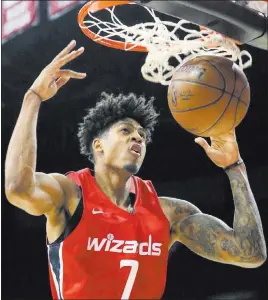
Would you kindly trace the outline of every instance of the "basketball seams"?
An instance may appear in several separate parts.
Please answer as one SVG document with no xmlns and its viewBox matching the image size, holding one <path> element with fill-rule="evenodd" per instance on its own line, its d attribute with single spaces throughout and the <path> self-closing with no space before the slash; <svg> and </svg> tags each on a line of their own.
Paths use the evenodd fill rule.
<svg viewBox="0 0 268 300">
<path fill-rule="evenodd" d="M 226 91 L 222 91 L 222 89 L 211 86 L 206 84 L 200 83 L 196 81 L 176 79 L 172 81 L 177 81 L 186 82 L 186 83 L 199 85 L 214 89 L 222 92 L 222 93 L 219 97 L 221 98 L 218 98 L 212 102 L 204 105 L 188 109 L 184 110 L 172 110 L 172 112 L 177 113 L 182 113 L 190 111 L 192 111 L 204 108 L 214 104 L 218 102 L 225 93 L 230 96 L 233 94 Z M 248 107 L 248 104 L 243 101 L 244 100 L 242 100 L 238 98 L 242 96 L 241 95 L 239 96 L 233 95 L 233 98 L 235 98 L 245 105 L 246 106 Z M 174 95 L 173 96 L 174 98 Z"/>
<path fill-rule="evenodd" d="M 186 77 L 182 74 L 172 79 L 173 85 L 170 89 L 173 93 L 168 97 L 177 101 L 182 100 L 182 95 L 179 91 L 187 87 L 191 96 L 195 96 L 190 104 L 185 103 L 182 107 L 174 103 L 169 107 L 172 114 L 175 119 L 181 127 L 197 135 L 208 136 L 212 134 L 219 134 L 226 129 L 230 130 L 236 126 L 236 123 L 241 121 L 249 106 L 248 93 L 246 89 L 249 85 L 247 81 L 243 77 L 241 78 L 239 70 L 233 65 L 224 61 L 218 65 L 216 60 L 209 61 L 207 57 L 197 60 L 196 64 L 201 63 L 201 66 L 209 70 L 214 68 L 214 74 L 199 80 L 193 72 Z M 196 124 L 196 128 L 191 128 L 187 129 L 187 125 L 193 124 L 186 119 L 197 114 L 197 118 L 201 117 L 205 117 L 206 113 L 211 117 L 209 120 L 200 120 L 200 127 Z M 214 105 L 219 109 L 215 110 L 211 109 Z M 241 108 L 238 103 L 243 103 Z M 241 82 L 243 87 L 241 90 Z M 222 77 L 222 83 L 220 80 Z M 185 117 L 183 113 L 186 113 Z"/>
<path fill-rule="evenodd" d="M 199 109 L 205 108 L 215 104 L 219 101 L 220 101 L 220 100 L 224 94 L 224 91 L 220 91 L 222 92 L 221 94 L 217 99 L 210 103 L 202 105 L 203 106 L 199 106 L 197 107 L 191 108 L 184 110 L 172 110 L 172 112 L 181 113 L 192 111 Z M 190 82 L 189 82 L 187 83 L 192 83 Z M 195 83 L 193 82 L 192 82 L 193 84 Z"/>
<path fill-rule="evenodd" d="M 240 99 L 243 91 L 244 91 L 244 89 L 248 86 L 248 82 L 245 87 L 243 89 L 239 96 L 234 95 L 235 89 L 230 93 L 227 91 L 225 91 L 223 92 L 229 95 L 233 98 L 237 98 L 238 102 L 240 102 L 244 104 L 244 105 L 248 107 L 248 104 L 244 102 L 244 101 Z M 208 60 L 204 59 L 203 60 L 205 61 L 215 68 L 219 73 L 222 77 L 224 84 L 224 90 L 226 87 L 226 82 L 225 78 L 222 73 L 218 68 L 218 67 Z M 211 86 L 211 88 L 217 89 L 222 90 L 216 87 Z M 234 74 L 236 77 L 236 72 Z"/>
<path fill-rule="evenodd" d="M 237 98 L 239 103 L 240 103 L 244 104 L 248 109 L 249 105 L 250 104 L 248 104 L 242 100 L 235 96 L 233 97 L 236 98 Z"/>
<path fill-rule="evenodd" d="M 237 75 L 236 71 L 234 69 L 234 83 L 233 90 L 230 96 L 230 100 L 229 100 L 220 116 L 218 118 L 210 127 L 203 131 L 195 133 L 198 135 L 203 134 L 213 128 L 221 119 L 227 110 L 229 106 L 232 101 L 234 92 L 235 92 L 237 78 L 236 74 Z M 232 128 L 234 127 L 230 128 L 230 131 Z M 219 72 L 221 73 L 220 70 Z"/>
<path fill-rule="evenodd" d="M 223 89 L 207 84 L 192 80 L 176 79 L 172 80 L 175 81 L 173 82 L 178 81 L 188 83 L 192 84 L 190 83 L 193 83 L 194 84 L 203 86 L 213 89 L 220 91 L 223 91 Z M 231 93 L 227 91 L 225 91 L 223 92 L 229 95 L 231 95 Z M 234 97 L 238 99 L 240 97 L 234 94 L 233 97 Z M 242 99 L 241 101 L 242 103 L 246 105 L 247 105 Z"/>
<path fill-rule="evenodd" d="M 193 80 L 178 79 L 174 79 L 173 82 L 179 81 L 182 82 L 191 83 L 203 86 L 208 87 L 212 89 L 214 89 L 220 91 L 224 91 L 224 89 L 213 86 L 208 84 Z"/>
<path fill-rule="evenodd" d="M 223 112 L 219 117 L 214 124 L 211 125 L 209 129 L 213 128 L 221 119 L 226 112 L 229 106 L 233 99 L 234 95 L 234 94 L 236 87 L 237 74 L 235 70 L 234 69 L 233 75 L 234 73 L 234 84 L 233 89 L 231 94 L 228 92 L 226 91 L 224 92 L 230 96 L 230 99 L 228 103 L 227 103 L 225 108 Z M 220 74 L 224 79 L 224 83 L 225 82 L 225 78 L 220 70 L 213 64 L 207 60 L 207 61 L 210 65 L 215 67 Z M 199 132 L 199 134 L 208 131 L 208 129 L 202 132 Z M 238 102 L 238 97 L 236 97 L 237 99 L 237 104 Z M 230 130 L 235 126 L 233 125 Z M 236 119 L 236 115 L 235 113 L 235 117 Z"/>
<path fill-rule="evenodd" d="M 225 93 L 226 91 L 226 81 L 224 76 L 221 71 L 220 71 L 216 65 L 212 64 L 209 60 L 205 59 L 202 59 L 205 61 L 209 64 L 216 69 L 222 78 L 224 87 L 223 88 Z"/>
<path fill-rule="evenodd" d="M 226 86 L 226 81 L 223 75 L 218 68 L 207 60 L 205 59 L 201 60 L 200 61 L 200 62 L 204 61 L 211 65 L 213 67 L 214 67 L 221 77 L 223 82 L 223 89 L 217 88 L 213 86 L 211 86 L 207 84 L 202 83 L 189 80 L 183 80 L 175 79 L 172 81 L 180 81 L 189 83 L 193 83 L 199 85 L 204 86 L 215 89 L 221 91 L 221 95 L 214 101 L 208 104 L 203 105 L 195 108 L 191 108 L 186 110 L 172 110 L 172 112 L 179 113 L 187 112 L 208 107 L 211 105 L 213 105 L 219 101 L 221 99 L 225 92 Z"/>
<path fill-rule="evenodd" d="M 245 103 L 245 102 L 241 100 L 241 97 L 246 88 L 250 85 L 247 83 L 243 88 L 238 98 L 238 100 L 236 104 L 235 112 L 235 116 L 232 128 L 236 125 L 237 113 L 238 108 L 239 104 L 239 103 L 243 103 L 244 104 L 248 107 L 247 108 L 250 106 L 245 104 Z"/>
<path fill-rule="evenodd" d="M 247 83 L 243 88 L 239 96 L 240 97 L 236 97 L 238 98 L 238 102 L 240 102 L 246 105 L 246 106 L 250 106 L 242 100 L 241 101 L 241 97 L 244 91 L 248 86 L 249 88 L 249 83 Z"/>
<path fill-rule="evenodd" d="M 233 129 L 236 123 L 237 113 L 239 102 L 240 104 L 239 99 L 236 104 L 234 115 L 234 119 L 233 124 L 230 130 Z"/>
<path fill-rule="evenodd" d="M 234 89 L 231 94 L 227 91 L 225 91 L 226 87 L 226 81 L 224 76 L 220 70 L 219 71 L 218 67 L 208 60 L 204 59 L 202 60 L 200 60 L 200 62 L 203 61 L 207 62 L 207 63 L 213 67 L 214 67 L 221 77 L 223 81 L 223 88 L 219 88 L 205 83 L 199 82 L 192 80 L 174 79 L 173 82 L 179 81 L 198 85 L 203 86 L 220 91 L 222 93 L 220 97 L 214 101 L 208 104 L 185 110 L 172 110 L 172 112 L 177 113 L 182 113 L 196 110 L 208 107 L 217 103 L 225 93 L 229 95 L 233 98 L 234 96 L 239 102 L 239 97 L 241 97 L 241 93 L 240 96 L 238 96 L 234 95 Z M 244 101 L 240 99 L 241 103 L 242 103 L 246 106 L 248 106 Z"/>
</svg>

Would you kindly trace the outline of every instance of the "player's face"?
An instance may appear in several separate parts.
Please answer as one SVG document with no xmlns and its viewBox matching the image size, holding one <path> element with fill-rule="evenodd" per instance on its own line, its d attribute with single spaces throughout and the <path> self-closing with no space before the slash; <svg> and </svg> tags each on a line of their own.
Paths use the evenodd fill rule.
<svg viewBox="0 0 268 300">
<path fill-rule="evenodd" d="M 103 153 L 102 153 L 105 165 L 114 168 L 118 170 L 124 170 L 131 174 L 136 174 L 140 168 L 144 159 L 146 151 L 146 133 L 143 127 L 139 123 L 132 119 L 127 118 L 114 124 L 108 131 L 106 135 L 102 140 L 103 148 Z"/>
</svg>

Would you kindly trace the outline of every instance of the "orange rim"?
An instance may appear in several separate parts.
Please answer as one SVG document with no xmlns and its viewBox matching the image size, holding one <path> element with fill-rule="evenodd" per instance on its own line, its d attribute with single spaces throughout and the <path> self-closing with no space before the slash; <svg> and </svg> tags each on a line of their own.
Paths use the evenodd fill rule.
<svg viewBox="0 0 268 300">
<path fill-rule="evenodd" d="M 78 14 L 78 22 L 81 29 L 85 35 L 94 41 L 100 44 L 113 48 L 122 50 L 126 50 L 126 44 L 130 48 L 129 51 L 142 52 L 148 52 L 148 49 L 146 47 L 129 43 L 118 41 L 103 37 L 95 33 L 88 28 L 84 27 L 84 20 L 88 13 L 88 12 L 93 13 L 97 12 L 110 7 L 129 4 L 133 1 L 128 0 L 110 1 L 97 0 L 99 1 L 91 1 L 85 4 L 81 9 Z M 240 41 L 235 40 L 221 34 L 223 36 L 234 42 L 234 43 L 238 45 L 243 45 Z M 199 26 L 200 30 L 211 30 L 203 26 Z M 268 0 L 263 1 L 268 2 Z M 215 32 L 214 30 L 210 32 Z"/>
<path fill-rule="evenodd" d="M 110 7 L 128 4 L 129 4 L 133 1 L 124 0 L 126 1 L 91 1 L 85 4 L 81 9 L 78 14 L 78 22 L 81 29 L 85 35 L 94 41 L 98 43 L 112 48 L 124 50 L 126 49 L 126 43 L 119 41 L 112 40 L 108 38 L 104 38 L 90 30 L 89 28 L 84 27 L 84 20 L 85 18 L 88 14 L 88 12 L 93 13 L 97 12 Z M 148 52 L 147 48 L 143 46 L 136 45 L 129 43 L 127 43 L 128 47 L 132 48 L 128 51 L 144 52 Z M 100 40 L 95 40 L 98 39 Z"/>
</svg>

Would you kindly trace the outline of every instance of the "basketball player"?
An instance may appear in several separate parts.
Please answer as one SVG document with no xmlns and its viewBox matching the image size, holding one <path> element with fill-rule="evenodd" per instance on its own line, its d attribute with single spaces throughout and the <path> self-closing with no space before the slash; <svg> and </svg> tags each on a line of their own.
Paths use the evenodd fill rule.
<svg viewBox="0 0 268 300">
<path fill-rule="evenodd" d="M 158 116 L 153 107 L 153 100 L 147 101 L 142 97 L 137 97 L 133 94 L 116 96 L 103 93 L 96 107 L 90 109 L 79 129 L 81 152 L 94 162 L 94 174 L 85 169 L 65 175 L 36 172 L 36 129 L 38 113 L 42 102 L 51 99 L 70 78 L 83 79 L 86 74 L 60 69 L 66 64 L 82 54 L 84 49 L 73 50 L 76 44 L 74 40 L 44 69 L 25 95 L 21 111 L 10 142 L 6 159 L 5 174 L 5 187 L 6 195 L 10 203 L 35 216 L 45 215 L 47 219 L 46 227 L 50 277 L 53 299 L 160 299 L 164 291 L 169 247 L 177 239 L 191 250 L 205 258 L 218 262 L 249 268 L 259 267 L 266 260 L 266 249 L 260 216 L 248 180 L 245 166 L 240 157 L 237 143 L 234 131 L 216 138 L 211 138 L 211 147 L 203 138 L 197 138 L 196 142 L 203 147 L 209 158 L 218 166 L 224 169 L 229 177 L 234 199 L 235 211 L 233 229 L 217 218 L 200 211 L 197 207 L 186 201 L 167 197 L 158 197 L 151 182 L 142 180 L 135 176 L 142 164 L 146 153 L 146 144 L 150 142 L 152 132 Z"/>
</svg>

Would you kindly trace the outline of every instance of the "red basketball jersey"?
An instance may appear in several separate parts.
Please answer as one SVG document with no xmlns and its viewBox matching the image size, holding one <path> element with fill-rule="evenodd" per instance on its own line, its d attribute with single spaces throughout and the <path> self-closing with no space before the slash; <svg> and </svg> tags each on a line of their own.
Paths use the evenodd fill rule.
<svg viewBox="0 0 268 300">
<path fill-rule="evenodd" d="M 164 291 L 166 278 L 169 236 L 169 223 L 162 210 L 156 193 L 150 181 L 144 181 L 137 177 L 132 177 L 136 195 L 135 210 L 133 214 L 119 208 L 103 193 L 96 183 L 95 179 L 90 173 L 89 168 L 76 172 L 72 172 L 67 175 L 82 187 L 84 208 L 82 217 L 76 228 L 61 243 L 48 245 L 49 269 L 52 294 L 54 299 L 160 299 Z"/>
</svg>

